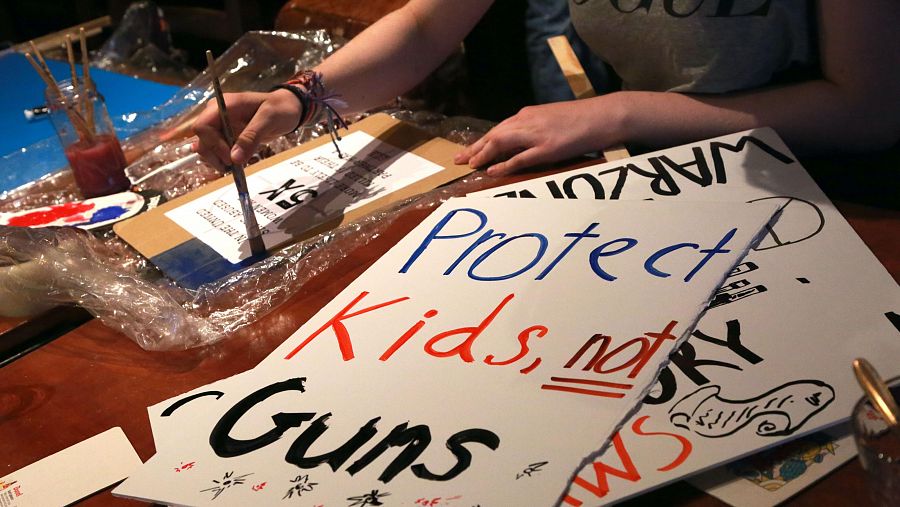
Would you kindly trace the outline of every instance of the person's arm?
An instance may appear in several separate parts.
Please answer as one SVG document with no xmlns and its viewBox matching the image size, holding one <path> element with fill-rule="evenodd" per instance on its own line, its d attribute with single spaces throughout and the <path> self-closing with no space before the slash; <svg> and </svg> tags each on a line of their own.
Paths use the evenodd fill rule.
<svg viewBox="0 0 900 507">
<path fill-rule="evenodd" d="M 900 27 L 900 3 L 895 0 L 867 0 L 854 2 L 818 1 L 818 27 L 822 79 L 717 96 L 651 92 L 620 92 L 584 100 L 527 108 L 501 124 L 458 156 L 456 161 L 478 167 L 489 165 L 489 174 L 505 174 L 525 167 L 567 158 L 625 142 L 632 142 L 651 147 L 669 146 L 762 126 L 774 127 L 792 149 L 801 154 L 871 151 L 888 148 L 900 140 Z M 492 163 L 505 157 L 511 157 L 500 163 Z"/>
<path fill-rule="evenodd" d="M 337 93 L 348 106 L 341 114 L 363 111 L 385 103 L 419 83 L 452 53 L 489 7 L 493 0 L 410 0 L 406 5 L 382 18 L 324 61 L 314 69 L 322 74 L 329 93 Z M 194 148 L 203 159 L 218 166 L 232 162 L 242 164 L 256 151 L 260 143 L 286 133 L 295 128 L 300 114 L 300 103 L 289 90 L 278 90 L 268 93 L 226 94 L 226 103 L 236 136 L 236 146 L 230 153 L 222 134 L 216 106 L 213 101 L 194 123 L 194 132 L 200 137 Z"/>
</svg>

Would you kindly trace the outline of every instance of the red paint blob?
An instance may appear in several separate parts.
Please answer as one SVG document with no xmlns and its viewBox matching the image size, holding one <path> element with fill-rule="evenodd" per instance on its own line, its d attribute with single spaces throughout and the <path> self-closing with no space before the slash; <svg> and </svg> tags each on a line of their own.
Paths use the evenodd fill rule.
<svg viewBox="0 0 900 507">
<path fill-rule="evenodd" d="M 73 223 L 79 223 L 86 222 L 90 220 L 90 218 L 82 214 L 78 214 L 70 217 L 68 217 L 63 220 L 66 224 Z"/>
<path fill-rule="evenodd" d="M 8 222 L 11 226 L 29 227 L 36 226 L 42 226 L 75 215 L 79 215 L 94 208 L 95 204 L 91 203 L 76 202 L 52 206 L 46 210 L 36 211 L 10 218 Z"/>
</svg>

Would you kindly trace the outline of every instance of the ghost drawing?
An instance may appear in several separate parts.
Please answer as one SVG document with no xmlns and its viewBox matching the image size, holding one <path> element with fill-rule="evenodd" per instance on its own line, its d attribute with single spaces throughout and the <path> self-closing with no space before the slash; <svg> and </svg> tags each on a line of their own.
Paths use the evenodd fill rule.
<svg viewBox="0 0 900 507">
<path fill-rule="evenodd" d="M 756 434 L 762 436 L 780 436 L 792 434 L 833 401 L 835 396 L 833 388 L 824 382 L 813 380 L 799 380 L 782 385 L 754 398 L 742 400 L 730 400 L 720 396 L 721 387 L 716 385 L 704 386 L 678 401 L 669 411 L 670 423 L 686 429 L 698 435 L 710 438 L 719 438 L 733 434 L 748 426 L 755 426 Z"/>
</svg>

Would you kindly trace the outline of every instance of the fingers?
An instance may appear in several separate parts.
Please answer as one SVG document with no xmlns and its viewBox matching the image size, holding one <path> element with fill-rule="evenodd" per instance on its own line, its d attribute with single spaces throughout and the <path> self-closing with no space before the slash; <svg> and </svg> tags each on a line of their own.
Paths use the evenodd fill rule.
<svg viewBox="0 0 900 507">
<path fill-rule="evenodd" d="M 221 130 L 207 125 L 194 124 L 194 133 L 198 136 L 198 141 L 194 143 L 193 148 L 196 153 L 206 162 L 220 170 L 224 171 L 226 167 L 232 163 L 230 152 L 230 148 L 222 135 Z"/>
<path fill-rule="evenodd" d="M 510 174 L 521 169 L 537 165 L 547 161 L 546 157 L 541 152 L 538 148 L 531 148 L 515 155 L 504 161 L 494 164 L 487 168 L 486 173 L 491 176 L 502 176 Z"/>
<path fill-rule="evenodd" d="M 231 149 L 226 140 L 224 134 L 217 103 L 215 100 L 210 100 L 204 109 L 193 122 L 192 129 L 198 140 L 193 145 L 193 149 L 206 162 L 220 169 L 237 162 L 232 160 Z M 263 101 L 265 94 L 255 93 L 239 93 L 237 94 L 225 94 L 224 98 L 227 105 L 229 120 L 232 127 L 238 129 L 252 119 Z M 246 158 L 252 155 L 251 151 Z M 247 162 L 243 159 L 240 163 Z"/>
<path fill-rule="evenodd" d="M 268 126 L 269 122 L 261 106 L 257 114 L 252 117 L 250 121 L 237 138 L 234 146 L 230 152 L 230 158 L 236 164 L 245 164 L 256 151 L 263 140 L 268 140 Z"/>
<path fill-rule="evenodd" d="M 229 119 L 237 137 L 233 148 L 229 149 L 223 135 L 217 106 L 213 100 L 198 117 L 194 124 L 194 132 L 199 137 L 194 149 L 204 160 L 217 167 L 232 164 L 245 164 L 258 149 L 261 143 L 266 142 L 279 135 L 289 132 L 295 127 L 300 116 L 301 105 L 292 92 L 284 90 L 277 90 L 271 93 L 250 92 L 225 95 Z"/>
<path fill-rule="evenodd" d="M 486 135 L 484 143 L 477 147 L 474 153 L 470 156 L 468 161 L 469 165 L 476 168 L 485 166 L 497 160 L 505 158 L 531 147 L 533 144 L 529 135 L 522 131 L 505 129 L 499 130 L 495 129 Z"/>
<path fill-rule="evenodd" d="M 197 139 L 192 145 L 193 151 L 197 153 L 203 161 L 224 172 L 225 166 L 231 164 L 230 149 L 227 144 L 222 133 L 222 127 L 218 111 L 216 100 L 209 100 L 204 109 L 193 122 L 192 129 Z"/>
<path fill-rule="evenodd" d="M 506 175 L 521 169 L 549 161 L 548 148 L 546 140 L 543 136 L 528 129 L 519 127 L 511 122 L 505 122 L 498 125 L 475 143 L 466 148 L 455 157 L 455 163 L 467 163 L 474 168 L 488 166 L 486 171 L 488 175 L 495 176 Z"/>
<path fill-rule="evenodd" d="M 459 164 L 467 164 L 472 156 L 474 154 L 481 150 L 484 145 L 487 141 L 487 135 L 484 135 L 474 143 L 465 148 L 454 156 L 454 163 Z"/>
</svg>

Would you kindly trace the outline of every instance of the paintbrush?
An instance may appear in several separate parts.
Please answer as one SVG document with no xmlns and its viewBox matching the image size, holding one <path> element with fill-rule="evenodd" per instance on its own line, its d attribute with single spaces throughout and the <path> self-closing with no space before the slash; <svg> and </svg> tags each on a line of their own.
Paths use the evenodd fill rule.
<svg viewBox="0 0 900 507">
<path fill-rule="evenodd" d="M 255 215 L 250 197 L 243 166 L 231 163 L 226 167 L 232 174 L 237 190 L 252 256 L 264 256 L 266 250 Z M 222 128 L 229 150 L 234 146 L 235 138 L 229 121 L 220 83 L 214 68 L 214 59 L 211 51 L 207 50 L 206 55 L 208 63 L 208 69 L 213 85 L 218 107 Z"/>
<path fill-rule="evenodd" d="M 93 105 L 88 98 L 92 92 L 96 91 L 92 80 L 90 74 L 89 56 L 87 46 L 84 27 L 80 27 L 79 38 L 82 61 L 83 87 L 85 98 L 87 99 L 85 113 L 86 111 L 86 119 L 88 126 L 92 132 L 96 130 Z"/>
<path fill-rule="evenodd" d="M 26 52 L 25 57 L 48 87 L 50 95 L 61 103 L 75 130 L 79 138 L 88 142 L 93 142 L 93 134 L 84 120 L 75 108 L 71 107 L 71 104 L 66 103 L 63 95 L 45 62 L 41 54 L 36 54 L 37 60 L 30 53 Z"/>
</svg>

